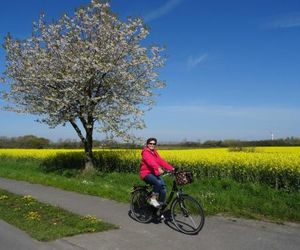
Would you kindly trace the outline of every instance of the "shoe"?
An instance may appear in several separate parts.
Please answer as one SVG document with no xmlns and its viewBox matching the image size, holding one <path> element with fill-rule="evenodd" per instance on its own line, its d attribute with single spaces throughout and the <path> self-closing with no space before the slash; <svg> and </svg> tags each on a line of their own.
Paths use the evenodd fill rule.
<svg viewBox="0 0 300 250">
<path fill-rule="evenodd" d="M 149 202 L 152 206 L 156 207 L 156 208 L 160 206 L 160 205 L 156 199 L 154 198 L 150 198 L 150 202 Z"/>
</svg>

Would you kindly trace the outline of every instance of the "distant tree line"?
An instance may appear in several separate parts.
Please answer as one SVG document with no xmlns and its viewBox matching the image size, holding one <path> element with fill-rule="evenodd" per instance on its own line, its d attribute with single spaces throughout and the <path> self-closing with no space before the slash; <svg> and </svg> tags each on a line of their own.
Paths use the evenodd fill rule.
<svg viewBox="0 0 300 250">
<path fill-rule="evenodd" d="M 178 143 L 174 144 L 175 147 L 179 147 L 202 148 L 225 147 L 249 147 L 270 146 L 300 146 L 300 138 L 294 137 L 289 137 L 285 138 L 270 140 L 252 140 L 248 141 L 244 140 L 208 140 L 203 142 L 185 141 Z M 166 144 L 162 146 L 167 146 L 167 144 Z"/>
<path fill-rule="evenodd" d="M 175 143 L 160 143 L 159 146 L 161 148 L 209 148 L 226 147 L 230 148 L 235 147 L 246 147 L 269 146 L 300 146 L 300 138 L 294 137 L 288 137 L 284 139 L 266 140 L 254 140 L 250 141 L 236 140 L 208 140 L 203 142 L 197 141 L 186 141 Z M 24 135 L 26 136 L 14 137 L 6 137 L 4 136 L 0 137 L 0 148 L 30 148 L 35 149 L 58 148 L 67 148 L 73 149 L 82 148 L 82 142 L 77 140 L 65 139 L 61 139 L 55 142 L 45 138 L 32 135 Z M 132 143 L 121 143 L 114 140 L 94 140 L 93 144 L 95 148 L 141 148 L 141 145 Z"/>
<path fill-rule="evenodd" d="M 79 149 L 83 147 L 82 142 L 77 140 L 71 139 L 59 139 L 56 143 L 50 140 L 42 137 L 38 137 L 33 135 L 27 135 L 23 136 L 17 137 L 12 137 L 0 136 L 0 148 L 26 148 L 37 149 L 58 148 L 75 149 Z M 140 146 L 135 144 L 129 143 L 119 143 L 113 140 L 93 140 L 93 144 L 95 148 L 140 148 Z"/>
<path fill-rule="evenodd" d="M 37 148 L 37 149 L 49 147 L 50 143 L 51 143 L 50 140 L 41 137 L 37 137 L 33 135 L 24 135 L 26 136 L 14 137 L 10 137 L 12 138 L 2 136 L 1 138 L 0 136 L 0 148 Z"/>
</svg>

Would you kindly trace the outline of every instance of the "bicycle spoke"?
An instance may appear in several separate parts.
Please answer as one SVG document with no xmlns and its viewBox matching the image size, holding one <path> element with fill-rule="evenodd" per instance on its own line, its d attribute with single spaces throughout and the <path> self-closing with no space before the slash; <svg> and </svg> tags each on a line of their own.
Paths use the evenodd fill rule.
<svg viewBox="0 0 300 250">
<path fill-rule="evenodd" d="M 199 232 L 203 226 L 204 222 L 204 216 L 203 211 L 200 204 L 194 199 L 189 196 L 185 195 L 178 199 L 173 203 L 172 208 L 172 215 L 173 221 L 175 225 L 178 229 L 180 231 L 189 234 L 193 234 Z"/>
<path fill-rule="evenodd" d="M 132 196 L 131 208 L 131 212 L 134 218 L 140 222 L 146 223 L 150 221 L 152 218 L 153 211 L 151 206 L 148 204 L 147 200 L 148 194 L 146 190 L 143 189 L 135 191 Z"/>
<path fill-rule="evenodd" d="M 190 214 L 187 208 L 185 207 L 184 202 L 183 200 L 180 204 L 180 205 L 182 212 L 183 213 L 185 217 L 189 218 L 193 224 L 195 230 L 197 227 L 197 225 L 195 221 L 191 215 Z"/>
</svg>

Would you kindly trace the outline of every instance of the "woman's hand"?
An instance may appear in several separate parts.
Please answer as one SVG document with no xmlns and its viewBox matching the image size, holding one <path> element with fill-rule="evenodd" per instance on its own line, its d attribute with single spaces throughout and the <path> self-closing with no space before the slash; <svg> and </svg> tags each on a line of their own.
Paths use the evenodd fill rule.
<svg viewBox="0 0 300 250">
<path fill-rule="evenodd" d="M 160 175 L 164 173 L 164 171 L 160 166 L 158 169 Z"/>
</svg>

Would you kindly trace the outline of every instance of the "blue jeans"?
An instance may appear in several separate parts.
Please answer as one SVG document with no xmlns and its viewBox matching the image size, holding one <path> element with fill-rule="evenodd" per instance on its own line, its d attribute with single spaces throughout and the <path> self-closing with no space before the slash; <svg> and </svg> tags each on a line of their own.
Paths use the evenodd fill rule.
<svg viewBox="0 0 300 250">
<path fill-rule="evenodd" d="M 148 184 L 152 185 L 153 187 L 153 192 L 159 195 L 159 197 L 158 201 L 163 203 L 165 201 L 166 195 L 167 189 L 166 191 L 166 186 L 164 181 L 160 176 L 156 176 L 152 174 L 149 174 L 145 176 L 144 181 Z"/>
</svg>

